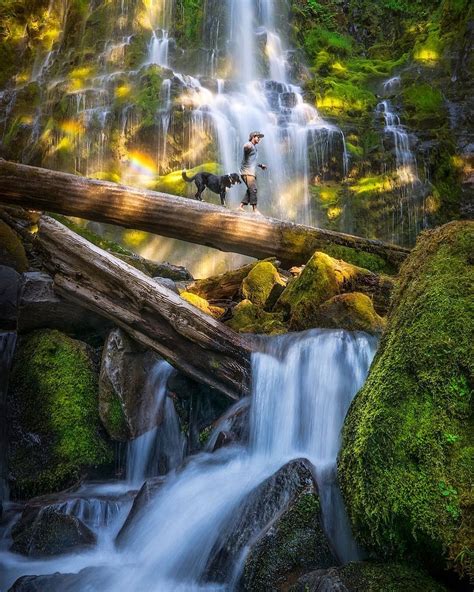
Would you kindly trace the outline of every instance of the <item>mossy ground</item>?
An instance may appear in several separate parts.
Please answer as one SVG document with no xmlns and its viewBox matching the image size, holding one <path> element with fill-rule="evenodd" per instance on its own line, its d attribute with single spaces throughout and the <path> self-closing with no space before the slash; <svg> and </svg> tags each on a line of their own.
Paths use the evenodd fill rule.
<svg viewBox="0 0 474 592">
<path fill-rule="evenodd" d="M 98 378 L 90 353 L 85 345 L 56 331 L 41 330 L 22 338 L 14 363 L 11 382 L 11 414 L 12 440 L 10 460 L 12 479 L 11 486 L 15 497 L 25 497 L 57 491 L 71 484 L 80 477 L 84 470 L 105 465 L 112 461 L 112 451 L 109 444 L 103 437 L 98 414 Z"/>
<path fill-rule="evenodd" d="M 254 305 L 264 308 L 273 290 L 279 287 L 282 291 L 285 285 L 278 272 L 275 266 L 269 262 L 259 262 L 243 280 L 241 289 L 244 299 L 250 300 Z"/>
<path fill-rule="evenodd" d="M 232 319 L 226 322 L 229 327 L 240 333 L 245 333 L 266 334 L 275 335 L 285 333 L 289 330 L 284 322 L 282 313 L 273 313 L 265 311 L 248 300 L 243 300 L 232 310 Z"/>
<path fill-rule="evenodd" d="M 472 476 L 474 467 L 472 396 L 473 364 L 472 345 L 474 341 L 472 293 L 473 289 L 472 254 L 474 250 L 474 225 L 470 222 L 452 223 L 423 235 L 402 269 L 386 332 L 366 383 L 355 399 L 345 423 L 339 466 L 340 480 L 356 535 L 365 547 L 377 555 L 387 557 L 405 557 L 426 561 L 433 569 L 444 558 L 459 571 L 473 574 Z"/>
</svg>

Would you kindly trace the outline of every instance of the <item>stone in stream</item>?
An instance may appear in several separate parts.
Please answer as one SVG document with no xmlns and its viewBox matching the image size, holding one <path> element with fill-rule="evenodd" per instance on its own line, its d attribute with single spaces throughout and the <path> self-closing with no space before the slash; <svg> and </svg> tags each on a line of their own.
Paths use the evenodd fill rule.
<svg viewBox="0 0 474 592">
<path fill-rule="evenodd" d="M 137 520 L 145 507 L 149 505 L 163 485 L 167 477 L 156 477 L 147 480 L 140 489 L 135 498 L 131 509 L 125 521 L 116 538 L 116 546 L 123 549 L 131 532 L 133 532 L 134 526 Z"/>
<path fill-rule="evenodd" d="M 21 518 L 12 529 L 12 542 L 11 551 L 33 557 L 51 556 L 58 555 L 94 546 L 96 542 L 95 534 L 75 516 L 64 514 L 52 508 L 27 508 L 23 513 Z"/>
<path fill-rule="evenodd" d="M 57 573 L 49 575 L 35 576 L 29 575 L 20 577 L 7 592 L 65 592 L 69 590 L 86 590 L 89 592 L 102 592 L 117 570 L 112 570 L 105 568 L 98 568 L 94 567 L 85 569 L 76 574 L 63 574 Z"/>
<path fill-rule="evenodd" d="M 388 591 L 393 592 L 447 592 L 446 588 L 424 573 L 408 565 L 391 563 L 355 562 L 343 566 L 327 569 L 316 570 L 303 576 L 290 588 L 290 592 L 384 592 Z"/>
<path fill-rule="evenodd" d="M 318 493 L 309 462 L 301 458 L 288 463 L 254 490 L 235 513 L 235 518 L 222 533 L 207 565 L 206 576 L 210 581 L 227 581 L 237 557 L 243 558 L 243 569 L 238 585 L 238 590 L 255 592 L 277 590 L 290 578 L 309 569 L 327 568 L 337 563 L 322 528 L 320 505 Z"/>
</svg>

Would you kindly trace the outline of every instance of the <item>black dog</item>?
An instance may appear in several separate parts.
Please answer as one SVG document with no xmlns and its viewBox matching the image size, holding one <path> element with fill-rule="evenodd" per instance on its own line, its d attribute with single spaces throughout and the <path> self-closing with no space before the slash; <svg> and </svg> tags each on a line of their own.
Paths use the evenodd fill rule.
<svg viewBox="0 0 474 592">
<path fill-rule="evenodd" d="M 188 177 L 185 170 L 182 173 L 183 180 L 189 183 L 195 182 L 197 189 L 195 196 L 196 199 L 202 201 L 202 193 L 206 187 L 220 196 L 221 203 L 224 207 L 226 204 L 226 191 L 234 185 L 237 184 L 241 184 L 240 176 L 236 173 L 219 176 L 206 172 L 201 172 L 192 177 Z"/>
</svg>

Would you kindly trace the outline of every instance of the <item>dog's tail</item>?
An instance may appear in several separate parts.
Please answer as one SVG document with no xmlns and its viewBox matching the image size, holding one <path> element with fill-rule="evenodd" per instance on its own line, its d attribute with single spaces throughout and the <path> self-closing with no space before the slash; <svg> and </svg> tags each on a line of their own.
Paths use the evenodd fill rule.
<svg viewBox="0 0 474 592">
<path fill-rule="evenodd" d="M 187 176 L 187 174 L 186 170 L 183 170 L 182 173 L 182 177 L 184 181 L 189 183 L 193 182 L 196 176 L 191 177 L 191 178 Z"/>
</svg>

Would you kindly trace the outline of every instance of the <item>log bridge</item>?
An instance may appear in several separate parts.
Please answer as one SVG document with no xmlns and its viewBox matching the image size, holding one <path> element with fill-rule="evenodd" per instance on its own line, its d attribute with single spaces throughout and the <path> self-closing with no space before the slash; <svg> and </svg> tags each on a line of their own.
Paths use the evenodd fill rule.
<svg viewBox="0 0 474 592">
<path fill-rule="evenodd" d="M 275 257 L 285 266 L 305 264 L 316 250 L 324 250 L 333 245 L 347 247 L 377 255 L 397 269 L 410 251 L 399 246 L 365 238 L 226 209 L 212 204 L 117 184 L 0 160 L 0 203 L 108 223 L 215 248 L 222 251 L 238 253 L 260 259 Z"/>
</svg>

